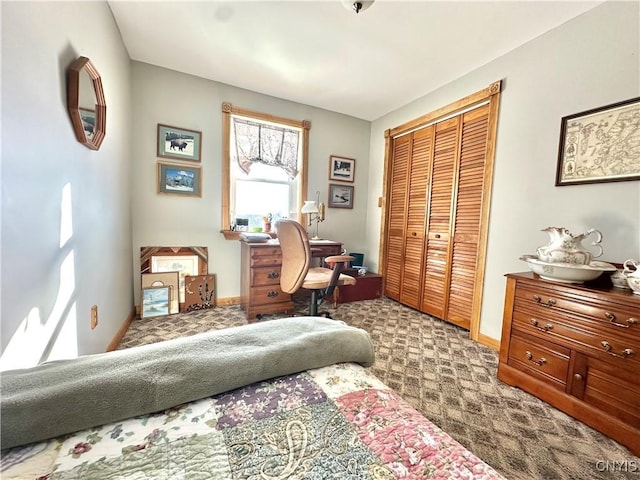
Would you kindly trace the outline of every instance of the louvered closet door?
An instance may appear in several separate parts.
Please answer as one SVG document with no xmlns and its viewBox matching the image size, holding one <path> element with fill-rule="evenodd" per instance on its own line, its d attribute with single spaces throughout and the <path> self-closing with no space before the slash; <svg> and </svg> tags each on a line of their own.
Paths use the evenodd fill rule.
<svg viewBox="0 0 640 480">
<path fill-rule="evenodd" d="M 409 134 L 412 138 L 411 158 L 409 168 L 408 191 L 408 199 L 406 211 L 406 234 L 404 250 L 404 264 L 402 278 L 400 302 L 419 310 L 421 302 L 421 287 L 424 244 L 424 238 L 427 203 L 427 192 L 430 176 L 434 127 L 430 126 Z"/>
<path fill-rule="evenodd" d="M 452 203 L 452 197 L 454 185 L 454 178 L 458 149 L 460 116 L 435 124 L 434 151 L 427 226 L 426 256 L 424 268 L 424 273 L 422 303 L 422 311 L 444 319 L 449 288 L 449 242 L 451 227 Z"/>
<path fill-rule="evenodd" d="M 469 330 L 472 315 L 473 299 L 479 242 L 482 198 L 484 186 L 489 107 L 485 106 L 464 114 L 462 124 L 462 135 L 455 206 L 455 217 L 453 234 L 449 301 L 446 316 L 447 320 Z"/>
<path fill-rule="evenodd" d="M 390 192 L 388 209 L 389 215 L 386 250 L 385 281 L 385 296 L 399 301 L 402 279 L 403 257 L 403 249 L 405 233 L 407 188 L 408 184 L 408 174 L 411 136 L 403 136 L 392 140 L 393 145 L 391 164 Z"/>
</svg>

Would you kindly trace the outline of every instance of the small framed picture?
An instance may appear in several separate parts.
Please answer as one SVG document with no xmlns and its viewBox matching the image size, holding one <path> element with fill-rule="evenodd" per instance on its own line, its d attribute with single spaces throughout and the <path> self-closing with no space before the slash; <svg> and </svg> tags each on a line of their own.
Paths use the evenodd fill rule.
<svg viewBox="0 0 640 480">
<path fill-rule="evenodd" d="M 158 193 L 171 194 L 201 197 L 201 168 L 192 166 L 164 163 L 166 162 L 157 162 L 157 189 Z"/>
<path fill-rule="evenodd" d="M 211 308 L 216 306 L 215 291 L 215 279 L 214 275 L 201 275 L 191 276 L 187 275 L 185 278 L 185 306 L 184 311 L 188 312 L 203 309 Z"/>
<path fill-rule="evenodd" d="M 151 256 L 151 273 L 170 272 L 178 272 L 178 277 L 179 303 L 185 304 L 185 279 L 187 275 L 193 276 L 198 275 L 199 269 L 199 261 L 197 255 L 177 255 L 173 256 L 167 255 Z"/>
<path fill-rule="evenodd" d="M 146 318 L 164 315 L 168 315 L 170 307 L 170 287 L 150 287 L 142 289 L 142 300 L 141 317 Z"/>
<path fill-rule="evenodd" d="M 159 157 L 198 162 L 201 162 L 201 143 L 202 133 L 198 131 L 185 129 L 166 125 L 158 124 L 157 129 L 157 156 Z"/>
<path fill-rule="evenodd" d="M 344 208 L 353 209 L 353 203 L 354 187 L 350 186 L 334 184 L 329 184 L 329 197 L 328 206 L 334 208 Z"/>
<path fill-rule="evenodd" d="M 329 180 L 348 182 L 354 182 L 355 174 L 355 159 L 331 155 L 330 158 Z"/>
<path fill-rule="evenodd" d="M 82 122 L 85 137 L 87 141 L 91 141 L 94 135 L 96 118 L 96 114 L 95 110 L 92 110 L 78 107 L 78 108 Z"/>
<path fill-rule="evenodd" d="M 179 313 L 179 290 L 180 282 L 179 277 L 180 271 L 165 271 L 167 272 L 147 273 L 143 273 L 141 276 L 141 288 L 156 287 L 162 287 L 166 286 L 170 287 L 170 304 L 169 313 L 172 314 Z"/>
</svg>

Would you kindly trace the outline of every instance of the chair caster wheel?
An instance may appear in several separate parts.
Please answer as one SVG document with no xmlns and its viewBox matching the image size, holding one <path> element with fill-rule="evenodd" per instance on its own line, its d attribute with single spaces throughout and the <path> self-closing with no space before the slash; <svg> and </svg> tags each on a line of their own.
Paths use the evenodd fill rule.
<svg viewBox="0 0 640 480">
<path fill-rule="evenodd" d="M 256 318 L 258 321 L 262 321 L 263 320 L 263 316 L 262 314 L 258 314 L 257 313 Z"/>
</svg>

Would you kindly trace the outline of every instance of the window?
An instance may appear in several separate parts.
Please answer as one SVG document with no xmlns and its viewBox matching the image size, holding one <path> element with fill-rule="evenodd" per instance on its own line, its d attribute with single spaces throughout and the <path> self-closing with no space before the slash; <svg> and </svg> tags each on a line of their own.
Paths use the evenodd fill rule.
<svg viewBox="0 0 640 480">
<path fill-rule="evenodd" d="M 223 102 L 223 167 L 222 230 L 227 238 L 236 238 L 235 234 L 230 233 L 236 224 L 237 219 L 248 219 L 248 227 L 262 227 L 264 217 L 270 217 L 274 223 L 281 218 L 299 219 L 299 209 L 306 195 L 307 186 L 308 136 L 311 122 L 292 120 L 238 108 Z"/>
</svg>

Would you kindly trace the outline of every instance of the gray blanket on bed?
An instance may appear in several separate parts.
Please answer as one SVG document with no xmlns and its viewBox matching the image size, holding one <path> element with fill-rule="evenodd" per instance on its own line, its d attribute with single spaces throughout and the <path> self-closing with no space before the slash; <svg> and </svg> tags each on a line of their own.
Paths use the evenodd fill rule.
<svg viewBox="0 0 640 480">
<path fill-rule="evenodd" d="M 370 367 L 374 362 L 374 352 L 368 333 L 339 321 L 318 317 L 293 317 L 236 327 L 117 351 L 46 363 L 33 368 L 3 372 L 1 376 L 1 449 L 42 440 L 139 415 L 151 413 L 267 379 L 341 362 L 355 362 Z"/>
</svg>

